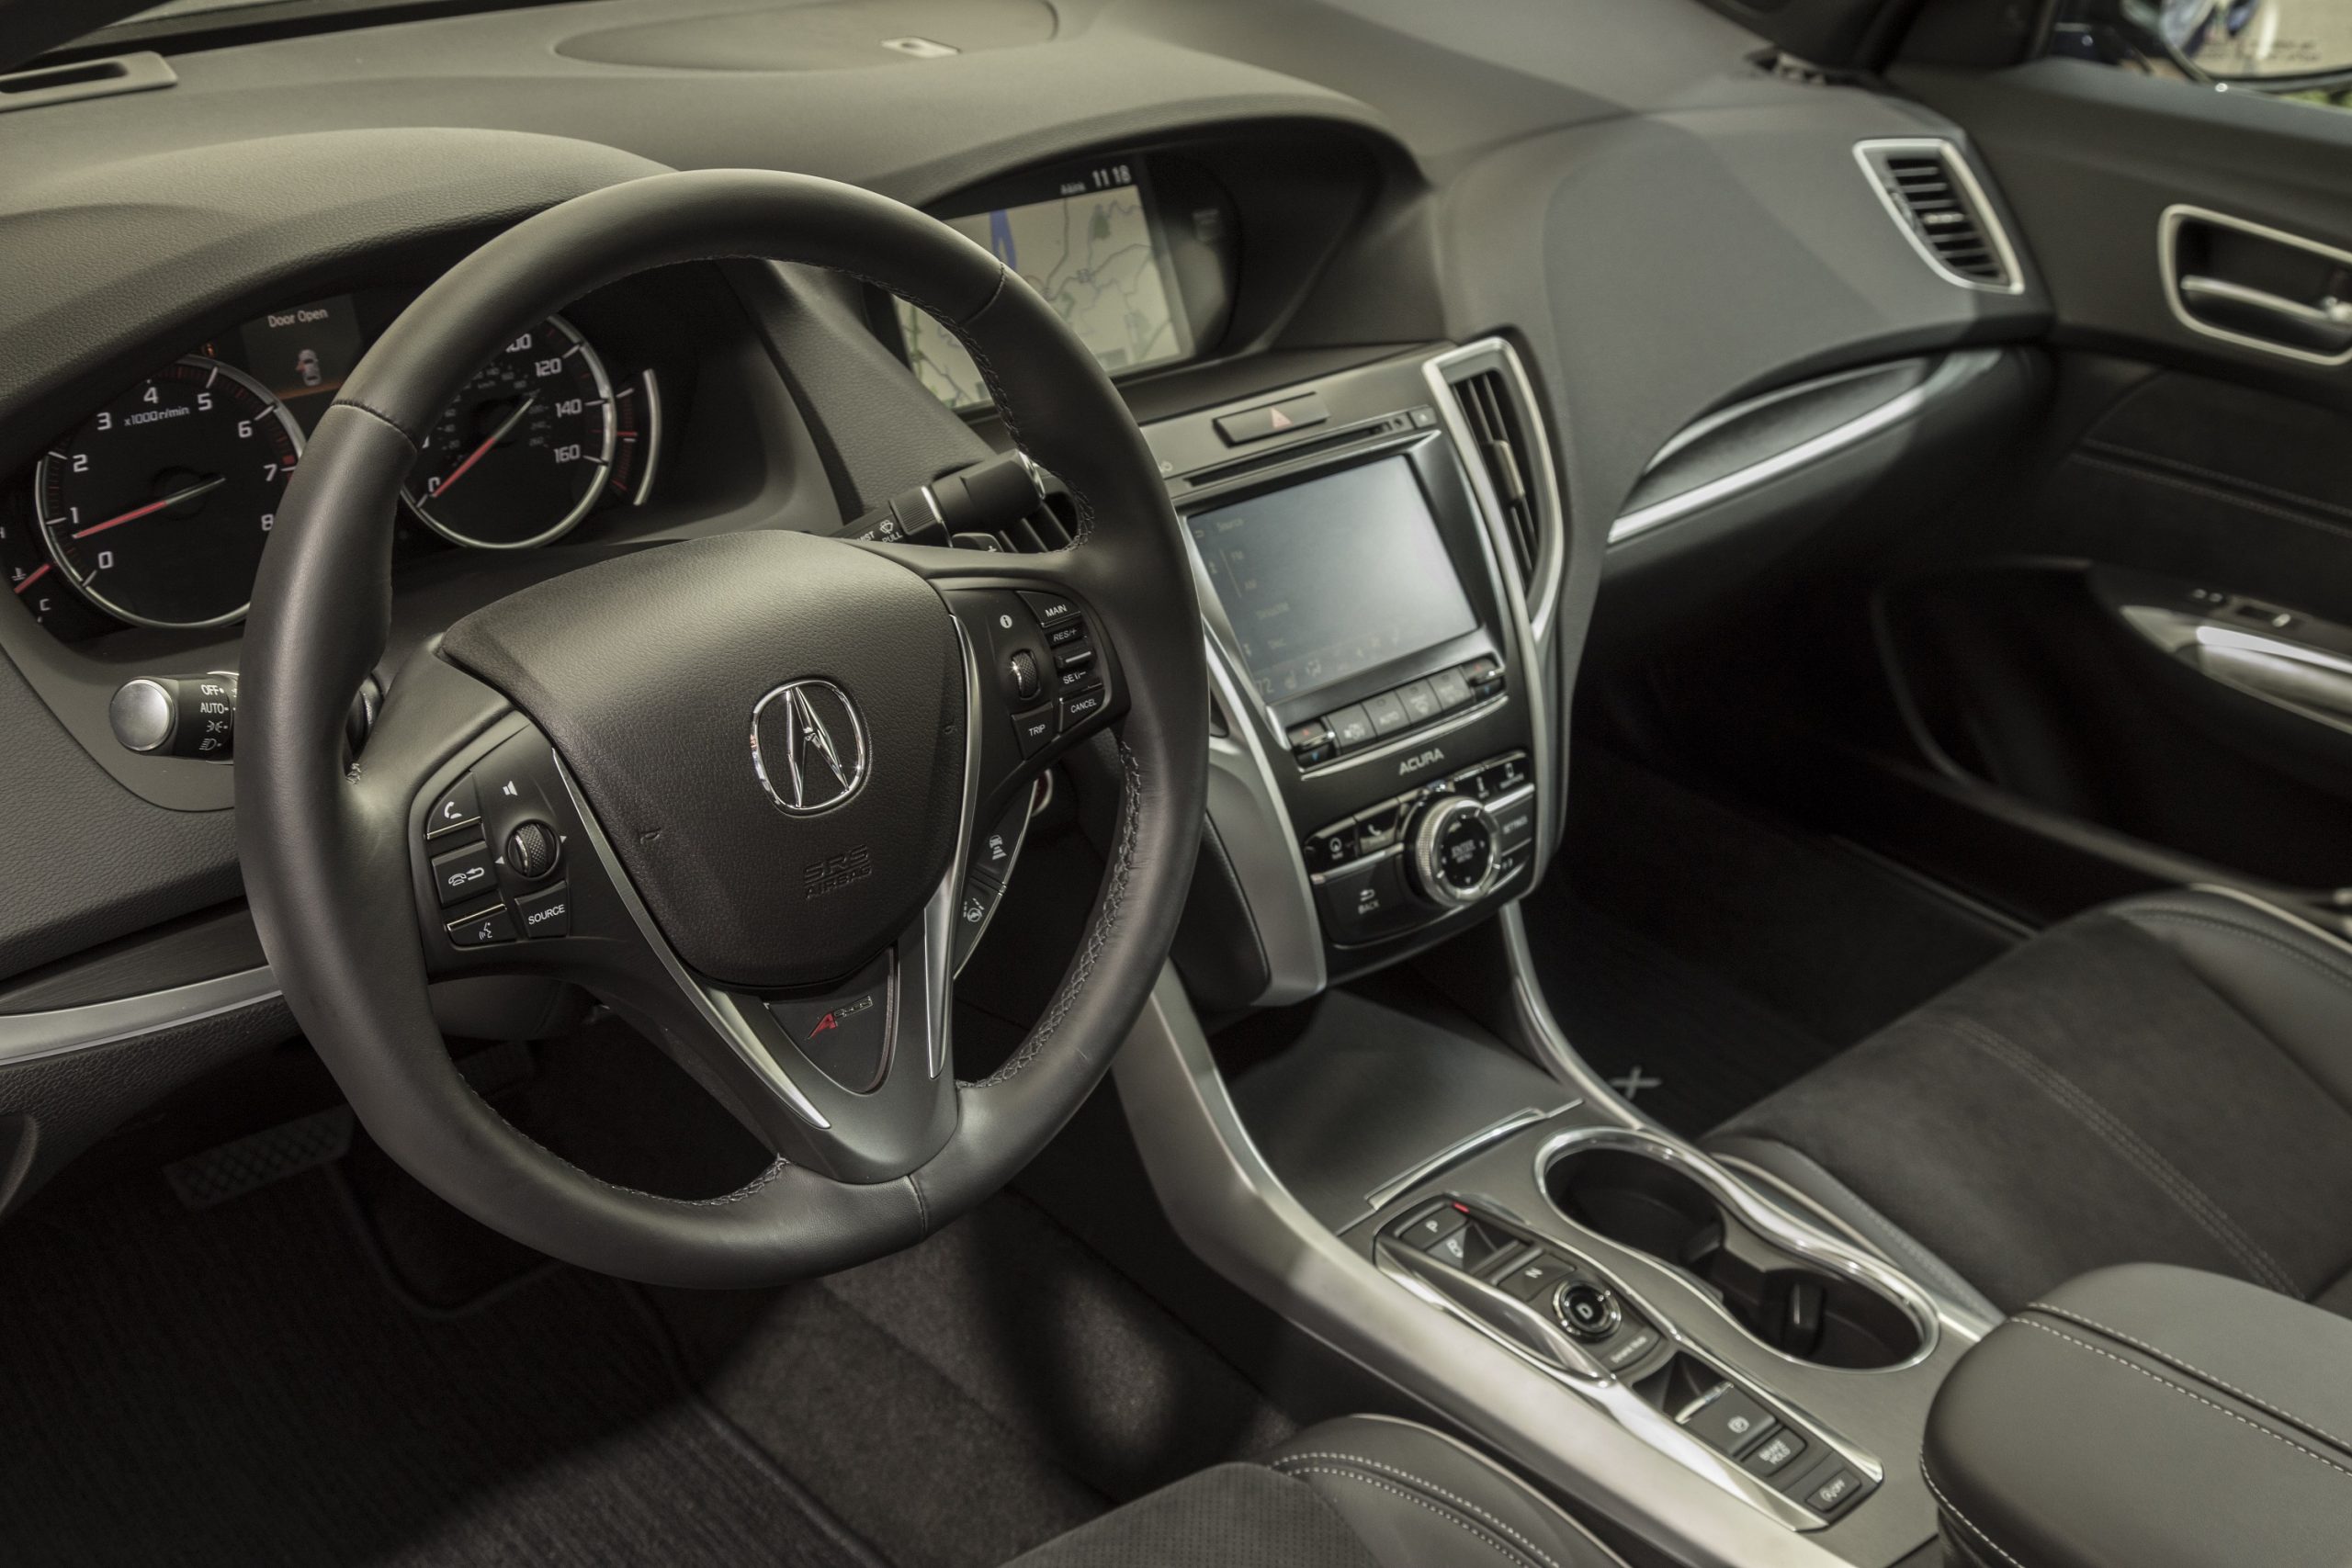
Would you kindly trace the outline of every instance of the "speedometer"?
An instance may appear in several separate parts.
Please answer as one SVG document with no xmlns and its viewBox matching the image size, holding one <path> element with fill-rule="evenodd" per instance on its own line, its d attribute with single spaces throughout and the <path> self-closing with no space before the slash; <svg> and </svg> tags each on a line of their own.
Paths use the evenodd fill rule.
<svg viewBox="0 0 2352 1568">
<path fill-rule="evenodd" d="M 616 434 L 613 395 L 605 365 L 579 333 L 560 317 L 551 317 L 515 339 L 473 378 L 431 431 L 404 492 L 412 508 L 426 525 L 457 543 L 481 547 L 519 549 L 547 543 L 568 532 L 594 506 L 611 468 Z"/>
<path fill-rule="evenodd" d="M 265 544 L 302 446 L 300 429 L 279 400 L 246 375 L 213 359 L 192 355 L 169 366 L 91 416 L 63 443 L 45 453 L 36 470 L 35 504 L 44 544 L 60 572 L 98 607 L 123 620 L 161 628 L 209 626 L 234 621 L 244 614 Z"/>
</svg>

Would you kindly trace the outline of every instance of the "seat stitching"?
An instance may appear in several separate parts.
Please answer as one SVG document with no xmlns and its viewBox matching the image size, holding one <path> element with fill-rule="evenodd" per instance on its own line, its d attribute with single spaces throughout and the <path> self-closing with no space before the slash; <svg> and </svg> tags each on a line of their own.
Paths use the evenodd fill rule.
<svg viewBox="0 0 2352 1568">
<path fill-rule="evenodd" d="M 1333 1451 L 1315 1451 L 1285 1456 L 1275 1467 L 1288 1474 L 1291 1464 L 1314 1460 L 1327 1460 L 1359 1465 L 1417 1484 L 1462 1509 L 1472 1514 L 1542 1561 L 1549 1568 L 1559 1567 L 1541 1548 L 1492 1514 L 1416 1474 L 1397 1467 L 1355 1455 Z"/>
<path fill-rule="evenodd" d="M 2298 1425 L 2349 1451 L 2352 1446 L 2317 1422 L 2290 1412 L 2200 1369 L 2177 1353 L 2165 1350 L 2075 1311 L 2041 1301 L 2030 1302 L 2028 1309 L 2048 1314 L 2096 1331 L 2170 1363 L 2204 1381 L 2278 1418 Z"/>
<path fill-rule="evenodd" d="M 2264 1248 L 2183 1173 L 2080 1087 L 2009 1040 L 1972 1019 L 1951 1014 L 1932 1014 L 1930 1018 L 2022 1076 L 2075 1116 L 2180 1205 L 2187 1216 L 2262 1281 L 2290 1295 L 2301 1296 L 2301 1287 Z"/>
<path fill-rule="evenodd" d="M 1980 1540 L 2013 1568 L 2023 1568 L 2023 1564 L 1951 1501 L 1928 1471 L 1923 1455 L 1919 1471 L 1923 1479 L 1943 1509 Z"/>
<path fill-rule="evenodd" d="M 1527 1564 L 1528 1558 L 1510 1545 L 1459 1514 L 1439 1506 L 1427 1498 L 1352 1470 L 1328 1466 L 1302 1466 L 1281 1472 L 1293 1476 L 1317 1473 L 1345 1478 L 1407 1500 L 1454 1524 L 1509 1561 Z"/>
<path fill-rule="evenodd" d="M 2175 1381 L 2065 1332 L 2032 1319 L 2018 1318 L 2013 1321 L 2073 1345 L 2135 1372 L 2172 1391 L 2220 1413 L 2249 1429 L 2290 1448 L 2352 1480 L 2352 1469 L 2283 1434 L 2262 1427 L 2250 1419 Z"/>
<path fill-rule="evenodd" d="M 2127 920 L 2143 919 L 2190 924 L 2228 931 L 2253 942 L 2274 948 L 2341 987 L 2352 991 L 2352 975 L 2319 954 L 2294 944 L 2273 932 L 2200 910 L 2183 909 L 2167 906 L 2140 906 L 2121 917 Z"/>
</svg>

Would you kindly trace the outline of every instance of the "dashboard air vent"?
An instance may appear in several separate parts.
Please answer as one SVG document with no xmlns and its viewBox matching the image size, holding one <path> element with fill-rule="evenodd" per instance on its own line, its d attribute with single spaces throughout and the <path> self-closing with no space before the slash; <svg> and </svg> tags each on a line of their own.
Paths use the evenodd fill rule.
<svg viewBox="0 0 2352 1568">
<path fill-rule="evenodd" d="M 1876 185 L 1883 201 L 1929 265 L 1949 281 L 1969 288 L 2013 293 L 2022 286 L 2015 254 L 1970 165 L 1951 142 L 1934 140 L 1867 141 L 1857 146 L 1857 154 Z"/>
<path fill-rule="evenodd" d="M 1541 545 L 1530 449 L 1504 375 L 1498 370 L 1481 370 L 1453 383 L 1453 390 L 1474 438 L 1479 457 L 1502 508 L 1514 556 L 1514 565 L 1522 586 L 1532 588 Z"/>
</svg>

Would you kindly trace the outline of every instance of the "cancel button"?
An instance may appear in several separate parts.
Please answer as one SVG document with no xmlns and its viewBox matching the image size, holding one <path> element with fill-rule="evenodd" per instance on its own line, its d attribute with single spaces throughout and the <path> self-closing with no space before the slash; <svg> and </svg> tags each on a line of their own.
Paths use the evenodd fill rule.
<svg viewBox="0 0 2352 1568">
<path fill-rule="evenodd" d="M 561 937 L 569 934 L 571 927 L 567 884 L 558 884 L 516 898 L 514 902 L 522 935 L 530 939 Z"/>
</svg>

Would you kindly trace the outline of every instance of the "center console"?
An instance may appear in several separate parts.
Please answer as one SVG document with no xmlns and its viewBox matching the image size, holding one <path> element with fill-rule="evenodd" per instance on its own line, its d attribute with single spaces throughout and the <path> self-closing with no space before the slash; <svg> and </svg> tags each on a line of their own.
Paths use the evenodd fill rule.
<svg viewBox="0 0 2352 1568">
<path fill-rule="evenodd" d="M 1237 902 L 1259 931 L 1265 969 L 1237 998 L 1259 1005 L 1294 1001 L 1432 941 L 1532 887 L 1556 818 L 1544 760 L 1552 741 L 1544 650 L 1534 616 L 1547 612 L 1561 554 L 1548 467 L 1523 372 L 1506 344 L 1490 343 L 1359 367 L 1312 385 L 1147 427 L 1191 540 L 1216 699 L 1210 825 L 1238 883 Z"/>
</svg>

